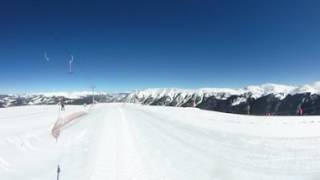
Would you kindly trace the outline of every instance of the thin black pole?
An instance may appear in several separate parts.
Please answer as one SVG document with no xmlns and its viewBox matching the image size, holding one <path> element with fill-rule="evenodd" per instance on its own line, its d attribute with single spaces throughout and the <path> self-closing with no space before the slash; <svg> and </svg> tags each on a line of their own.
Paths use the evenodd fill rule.
<svg viewBox="0 0 320 180">
<path fill-rule="evenodd" d="M 59 180 L 59 178 L 61 170 L 59 165 L 58 164 L 57 171 L 57 180 Z"/>
</svg>

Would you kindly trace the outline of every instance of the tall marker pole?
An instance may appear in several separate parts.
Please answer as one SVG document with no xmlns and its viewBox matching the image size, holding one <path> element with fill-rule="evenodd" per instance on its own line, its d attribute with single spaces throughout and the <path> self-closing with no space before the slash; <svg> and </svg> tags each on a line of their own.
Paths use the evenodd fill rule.
<svg viewBox="0 0 320 180">
<path fill-rule="evenodd" d="M 93 105 L 95 101 L 94 96 L 94 91 L 96 87 L 97 86 L 93 85 L 91 86 L 92 90 L 92 103 Z"/>
</svg>

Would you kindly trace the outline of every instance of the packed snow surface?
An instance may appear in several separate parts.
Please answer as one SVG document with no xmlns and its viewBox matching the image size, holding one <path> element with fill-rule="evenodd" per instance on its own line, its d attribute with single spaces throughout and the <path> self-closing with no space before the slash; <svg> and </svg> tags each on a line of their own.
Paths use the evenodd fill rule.
<svg viewBox="0 0 320 180">
<path fill-rule="evenodd" d="M 58 117 L 83 110 L 84 106 L 67 106 L 63 115 L 59 114 L 58 106 L 29 106 L 0 109 L 0 180 L 51 180 L 56 179 L 57 164 L 61 166 L 60 180 L 157 180 L 320 180 L 320 116 L 278 117 L 274 116 L 251 116 L 228 114 L 191 108 L 163 107 L 154 107 L 130 104 L 98 104 L 73 124 L 63 129 L 57 142 L 50 134 L 53 125 Z"/>
</svg>

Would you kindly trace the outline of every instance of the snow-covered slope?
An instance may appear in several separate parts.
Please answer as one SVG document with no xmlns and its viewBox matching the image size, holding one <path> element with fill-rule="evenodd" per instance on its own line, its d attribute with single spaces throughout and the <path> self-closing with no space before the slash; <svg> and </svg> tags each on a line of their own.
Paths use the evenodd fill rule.
<svg viewBox="0 0 320 180">
<path fill-rule="evenodd" d="M 126 104 L 108 104 L 98 106 L 71 126 L 63 130 L 57 142 L 51 137 L 50 130 L 57 116 L 57 106 L 28 106 L 13 108 L 0 109 L 0 178 L 6 180 L 49 180 L 56 179 L 56 171 L 59 163 L 61 170 L 60 179 L 99 180 L 111 179 L 124 180 L 134 179 L 145 180 L 193 180 L 197 179 L 204 180 L 313 180 L 320 179 L 320 143 L 320 116 L 301 117 L 249 116 L 229 114 L 201 110 L 194 108 L 161 107 Z M 81 110 L 83 106 L 68 106 L 66 111 L 74 111 Z"/>
</svg>

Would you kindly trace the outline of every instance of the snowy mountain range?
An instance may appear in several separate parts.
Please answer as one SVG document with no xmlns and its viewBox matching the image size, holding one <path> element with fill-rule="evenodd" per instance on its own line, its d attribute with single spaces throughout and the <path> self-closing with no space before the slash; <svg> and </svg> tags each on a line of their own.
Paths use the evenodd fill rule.
<svg viewBox="0 0 320 180">
<path fill-rule="evenodd" d="M 137 103 L 147 105 L 177 106 L 180 107 L 197 107 L 203 109 L 242 114 L 250 114 L 261 115 L 266 113 L 284 115 L 294 115 L 299 107 L 303 108 L 306 114 L 320 114 L 320 81 L 314 83 L 301 86 L 291 86 L 275 84 L 265 84 L 257 86 L 248 86 L 244 88 L 235 89 L 227 88 L 213 88 L 191 89 L 165 88 L 139 90 L 129 93 L 109 93 L 101 92 L 95 93 L 95 100 L 99 102 L 118 102 Z M 6 107 L 22 105 L 49 104 L 57 104 L 60 97 L 64 97 L 67 104 L 87 104 L 92 102 L 92 92 L 75 92 L 69 93 L 61 92 L 41 93 L 18 95 L 0 95 L 0 107 Z"/>
</svg>

